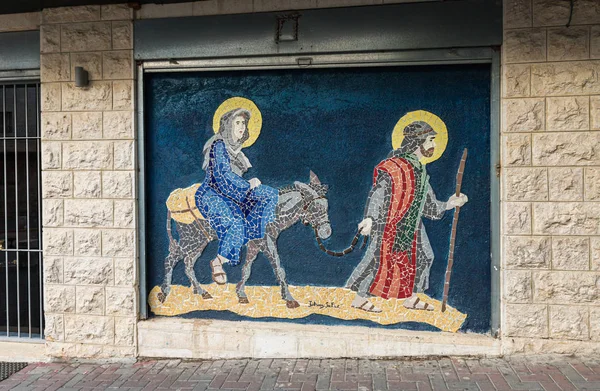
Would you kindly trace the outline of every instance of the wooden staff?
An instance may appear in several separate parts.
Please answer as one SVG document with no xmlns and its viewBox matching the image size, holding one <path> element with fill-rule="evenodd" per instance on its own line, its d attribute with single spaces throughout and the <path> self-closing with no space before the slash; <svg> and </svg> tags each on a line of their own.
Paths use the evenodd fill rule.
<svg viewBox="0 0 600 391">
<path fill-rule="evenodd" d="M 449 250 L 448 261 L 445 278 L 444 290 L 441 311 L 445 313 L 448 296 L 453 263 L 454 251 L 456 234 L 458 218 L 459 218 L 460 207 L 456 206 L 454 212 Z M 463 176 L 467 155 L 467 149 L 465 148 L 463 152 L 456 178 L 456 197 L 460 196 Z"/>
</svg>

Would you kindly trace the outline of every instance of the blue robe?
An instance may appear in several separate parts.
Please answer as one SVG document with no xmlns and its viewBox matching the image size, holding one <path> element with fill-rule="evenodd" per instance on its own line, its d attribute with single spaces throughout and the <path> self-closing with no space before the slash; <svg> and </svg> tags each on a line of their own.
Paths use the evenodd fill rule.
<svg viewBox="0 0 600 391">
<path fill-rule="evenodd" d="M 229 260 L 231 265 L 239 265 L 241 247 L 251 240 L 264 237 L 266 225 L 275 219 L 275 210 L 278 200 L 278 190 L 264 185 L 251 189 L 249 182 L 233 171 L 230 156 L 224 141 L 217 138 L 210 146 L 209 157 L 205 178 L 195 195 L 196 204 L 198 208 L 216 232 L 220 242 L 218 254 Z"/>
</svg>

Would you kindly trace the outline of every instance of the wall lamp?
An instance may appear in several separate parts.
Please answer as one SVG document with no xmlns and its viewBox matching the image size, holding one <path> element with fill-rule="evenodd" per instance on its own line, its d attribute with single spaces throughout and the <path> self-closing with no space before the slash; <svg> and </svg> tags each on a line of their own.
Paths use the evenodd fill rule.
<svg viewBox="0 0 600 391">
<path fill-rule="evenodd" d="M 78 87 L 87 87 L 89 84 L 89 78 L 88 71 L 86 71 L 83 67 L 79 66 L 78 66 L 76 67 L 75 68 L 75 86 Z"/>
</svg>

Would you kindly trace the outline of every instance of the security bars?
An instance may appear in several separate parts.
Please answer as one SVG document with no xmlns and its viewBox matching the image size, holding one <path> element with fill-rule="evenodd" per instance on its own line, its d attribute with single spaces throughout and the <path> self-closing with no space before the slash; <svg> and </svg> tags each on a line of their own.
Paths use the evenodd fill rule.
<svg viewBox="0 0 600 391">
<path fill-rule="evenodd" d="M 39 82 L 28 82 L 17 84 L 0 84 L 0 145 L 2 153 L 0 159 L 0 172 L 2 176 L 0 183 L 0 337 L 35 338 L 43 338 L 42 256 L 41 237 L 41 187 Z"/>
</svg>

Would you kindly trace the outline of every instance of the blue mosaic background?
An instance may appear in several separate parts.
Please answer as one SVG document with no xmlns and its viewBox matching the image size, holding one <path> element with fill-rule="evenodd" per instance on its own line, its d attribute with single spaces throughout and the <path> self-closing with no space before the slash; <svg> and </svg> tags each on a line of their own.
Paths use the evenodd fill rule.
<svg viewBox="0 0 600 391">
<path fill-rule="evenodd" d="M 329 211 L 334 235 L 325 243 L 332 250 L 345 248 L 356 232 L 372 182 L 373 169 L 391 150 L 391 133 L 396 122 L 408 111 L 425 110 L 438 115 L 446 124 L 450 137 L 443 157 L 427 166 L 431 184 L 439 199 L 445 200 L 454 192 L 456 172 L 463 148 L 469 149 L 462 191 L 469 196 L 469 202 L 461 209 L 449 299 L 449 304 L 468 315 L 462 331 L 488 332 L 490 316 L 490 71 L 489 65 L 455 66 L 227 72 L 179 73 L 147 74 L 145 83 L 146 183 L 146 227 L 148 290 L 161 283 L 164 275 L 163 262 L 168 253 L 168 241 L 165 226 L 166 210 L 165 201 L 172 190 L 203 181 L 202 146 L 213 135 L 212 122 L 214 112 L 223 101 L 233 96 L 241 96 L 253 100 L 262 112 L 263 124 L 260 137 L 254 145 L 244 150 L 253 166 L 245 177 L 256 177 L 269 186 L 282 187 L 296 180 L 307 182 L 311 168 L 328 187 Z M 282 233 L 277 244 L 290 285 L 342 286 L 360 260 L 362 250 L 341 258 L 327 256 L 318 249 L 312 230 L 299 223 Z M 429 295 L 441 301 L 452 217 L 450 210 L 441 221 L 424 221 L 436 257 L 431 270 Z M 378 327 L 432 330 L 433 326 L 417 323 L 383 326 L 366 321 L 346 321 L 318 315 L 292 322 L 301 323 L 363 325 Z M 248 285 L 278 285 L 266 258 L 261 253 L 254 265 Z M 201 284 L 211 283 L 209 260 L 216 256 L 217 243 L 213 241 L 196 264 L 196 275 Z M 231 313 L 212 311 L 197 311 L 184 317 L 251 320 Z M 173 284 L 190 285 L 181 261 L 174 270 Z M 241 267 L 226 267 L 229 280 L 236 283 L 240 279 Z"/>
</svg>

